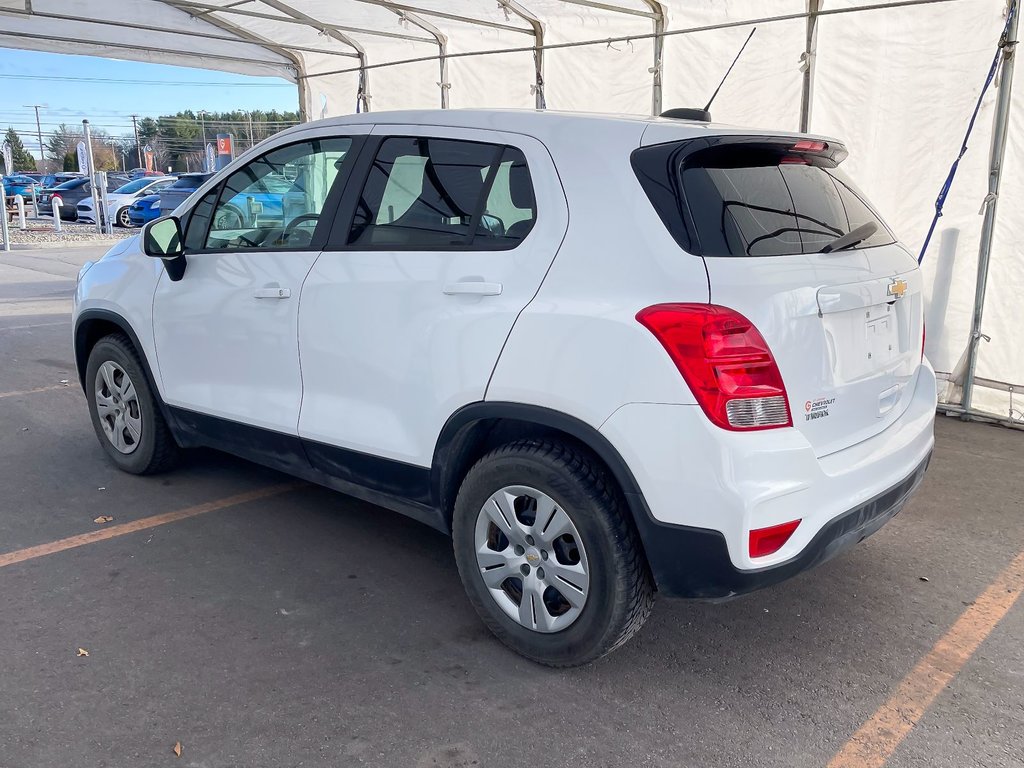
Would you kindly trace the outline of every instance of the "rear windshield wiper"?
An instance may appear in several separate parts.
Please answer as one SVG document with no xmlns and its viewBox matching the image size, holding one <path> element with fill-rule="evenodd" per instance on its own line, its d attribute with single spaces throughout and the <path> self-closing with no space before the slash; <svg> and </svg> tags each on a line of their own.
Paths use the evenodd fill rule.
<svg viewBox="0 0 1024 768">
<path fill-rule="evenodd" d="M 823 247 L 819 252 L 822 253 L 828 253 L 845 249 L 854 246 L 874 234 L 878 229 L 878 223 L 870 221 L 857 227 L 846 234 L 837 238 Z"/>
</svg>

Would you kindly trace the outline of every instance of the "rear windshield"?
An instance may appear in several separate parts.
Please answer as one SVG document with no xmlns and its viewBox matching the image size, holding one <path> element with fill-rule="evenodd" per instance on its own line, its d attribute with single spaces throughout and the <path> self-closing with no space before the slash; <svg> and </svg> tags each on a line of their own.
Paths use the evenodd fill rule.
<svg viewBox="0 0 1024 768">
<path fill-rule="evenodd" d="M 637 175 L 669 230 L 684 249 L 705 256 L 771 256 L 816 253 L 863 224 L 874 223 L 878 229 L 850 248 L 865 248 L 894 243 L 892 234 L 836 164 L 846 153 L 791 152 L 791 143 L 743 140 L 712 143 L 702 139 L 695 149 L 692 142 L 643 148 L 634 153 L 633 162 Z"/>
<path fill-rule="evenodd" d="M 208 179 L 210 175 L 204 174 L 189 175 L 181 176 L 168 187 L 168 189 L 196 189 L 204 183 Z"/>
<path fill-rule="evenodd" d="M 89 181 L 84 178 L 75 178 L 56 185 L 55 189 L 67 190 L 76 189 Z"/>
</svg>

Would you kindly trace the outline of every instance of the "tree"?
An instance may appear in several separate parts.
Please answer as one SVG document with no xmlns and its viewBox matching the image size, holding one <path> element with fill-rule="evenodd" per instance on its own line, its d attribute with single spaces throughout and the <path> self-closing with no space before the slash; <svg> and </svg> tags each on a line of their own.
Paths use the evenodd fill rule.
<svg viewBox="0 0 1024 768">
<path fill-rule="evenodd" d="M 46 147 L 45 152 L 50 159 L 67 164 L 65 156 L 69 154 L 75 154 L 77 150 L 77 145 L 83 138 L 82 133 L 62 123 L 56 128 L 45 142 Z"/>
<path fill-rule="evenodd" d="M 62 170 L 66 172 L 71 172 L 78 171 L 77 153 L 69 152 L 63 156 Z"/>
<path fill-rule="evenodd" d="M 7 173 L 11 173 L 16 169 L 22 171 L 36 171 L 36 165 L 35 159 L 25 148 L 20 137 L 13 127 L 9 127 L 5 136 L 6 141 L 10 144 L 12 151 L 13 169 L 7 169 Z"/>
</svg>

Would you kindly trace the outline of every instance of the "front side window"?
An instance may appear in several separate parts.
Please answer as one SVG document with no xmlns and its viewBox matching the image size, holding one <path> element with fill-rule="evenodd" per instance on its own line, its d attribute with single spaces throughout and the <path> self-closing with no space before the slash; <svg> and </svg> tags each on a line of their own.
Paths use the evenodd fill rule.
<svg viewBox="0 0 1024 768">
<path fill-rule="evenodd" d="M 422 137 L 393 137 L 383 141 L 378 150 L 357 206 L 347 243 L 358 248 L 420 250 L 459 248 L 513 248 L 531 230 L 536 213 L 532 184 L 524 155 L 514 148 L 486 143 Z"/>
<path fill-rule="evenodd" d="M 219 189 L 219 197 L 210 217 L 204 248 L 219 250 L 244 248 L 300 249 L 309 247 L 329 193 L 334 185 L 348 155 L 352 142 L 348 137 L 312 140 L 275 149 L 233 173 Z"/>
</svg>

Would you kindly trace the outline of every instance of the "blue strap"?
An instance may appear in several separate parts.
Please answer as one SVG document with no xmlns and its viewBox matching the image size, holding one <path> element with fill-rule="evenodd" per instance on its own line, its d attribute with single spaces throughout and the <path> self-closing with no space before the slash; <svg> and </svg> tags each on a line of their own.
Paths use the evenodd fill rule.
<svg viewBox="0 0 1024 768">
<path fill-rule="evenodd" d="M 967 129 L 959 154 L 952 164 L 948 175 L 940 191 L 935 203 L 935 213 L 923 244 L 918 260 L 919 264 L 922 262 L 939 218 L 943 215 L 942 210 L 957 171 L 959 162 L 968 149 L 968 141 L 972 132 L 984 97 L 996 74 L 1003 51 L 1008 42 L 1010 24 L 1017 10 L 1017 1 L 1010 7 L 997 50 L 970 120 Z"/>
</svg>

